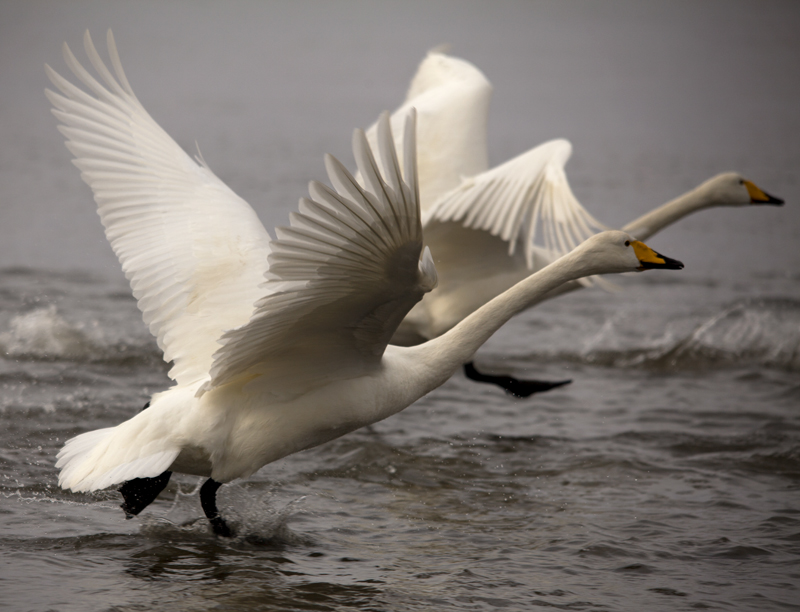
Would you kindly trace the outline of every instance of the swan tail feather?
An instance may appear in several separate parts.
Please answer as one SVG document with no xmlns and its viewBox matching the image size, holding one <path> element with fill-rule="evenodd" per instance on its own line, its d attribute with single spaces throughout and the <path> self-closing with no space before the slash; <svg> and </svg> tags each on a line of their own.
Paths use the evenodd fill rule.
<svg viewBox="0 0 800 612">
<path fill-rule="evenodd" d="M 180 453 L 180 448 L 165 448 L 164 440 L 152 440 L 144 445 L 136 436 L 129 435 L 129 420 L 119 426 L 91 431 L 68 440 L 57 456 L 56 468 L 60 468 L 59 485 L 63 488 L 78 492 L 96 491 L 136 478 L 145 478 L 157 476 L 167 470 Z"/>
</svg>

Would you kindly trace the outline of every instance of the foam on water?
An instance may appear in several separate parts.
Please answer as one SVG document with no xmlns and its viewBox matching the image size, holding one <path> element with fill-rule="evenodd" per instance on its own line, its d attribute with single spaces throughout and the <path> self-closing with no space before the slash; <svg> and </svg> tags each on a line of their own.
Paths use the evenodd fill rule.
<svg viewBox="0 0 800 612">
<path fill-rule="evenodd" d="M 567 361 L 576 361 L 612 367 L 629 367 L 635 365 L 655 368 L 684 369 L 702 367 L 758 366 L 796 371 L 800 369 L 800 303 L 794 300 L 773 298 L 739 300 L 701 317 L 692 316 L 672 322 L 660 336 L 634 338 L 636 334 L 624 329 L 624 322 L 613 318 L 607 320 L 599 332 L 593 336 L 577 354 L 562 353 L 558 356 Z"/>
<path fill-rule="evenodd" d="M 709 317 L 694 330 L 689 337 L 682 340 L 662 356 L 675 365 L 688 366 L 698 363 L 747 363 L 800 371 L 800 302 L 784 299 L 741 300 Z"/>
<path fill-rule="evenodd" d="M 108 329 L 109 322 L 94 319 L 84 322 L 72 322 L 62 315 L 57 305 L 49 304 L 12 316 L 4 329 L 0 328 L 0 353 L 11 359 L 38 362 L 65 361 L 83 363 L 101 363 L 117 365 L 156 364 L 162 362 L 162 356 L 151 337 L 142 332 L 135 318 L 131 324 L 139 334 L 135 335 L 116 329 Z"/>
<path fill-rule="evenodd" d="M 99 330 L 88 330 L 76 325 L 70 324 L 59 315 L 56 305 L 52 304 L 13 317 L 10 322 L 8 331 L 0 333 L 0 349 L 10 357 L 34 359 L 86 359 L 102 349 L 98 345 L 102 340 Z"/>
</svg>

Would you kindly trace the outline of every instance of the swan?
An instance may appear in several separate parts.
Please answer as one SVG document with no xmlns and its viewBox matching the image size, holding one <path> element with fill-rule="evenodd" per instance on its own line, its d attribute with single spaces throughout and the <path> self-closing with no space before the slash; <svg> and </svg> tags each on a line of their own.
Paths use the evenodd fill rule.
<svg viewBox="0 0 800 612">
<path fill-rule="evenodd" d="M 437 49 L 427 54 L 412 80 L 405 101 L 392 116 L 399 151 L 403 148 L 402 135 L 397 129 L 409 107 L 417 110 L 417 154 L 424 241 L 436 257 L 439 285 L 408 313 L 391 341 L 395 344 L 412 345 L 441 335 L 489 300 L 567 252 L 595 232 L 609 229 L 584 209 L 571 190 L 564 169 L 573 148 L 564 138 L 546 142 L 495 168 L 488 169 L 487 122 L 492 85 L 475 65 Z M 726 172 L 711 178 L 693 190 L 625 225 L 622 229 L 642 241 L 689 214 L 709 207 L 783 203 L 736 173 Z M 470 362 L 463 371 L 472 379 L 498 384 L 513 394 L 524 396 L 570 382 L 518 381 L 510 377 L 493 377 L 479 373 Z M 550 294 L 550 298 L 587 285 L 609 285 L 601 279 L 584 279 L 566 284 Z M 366 130 L 371 144 L 376 145 L 376 126 Z"/>
<path fill-rule="evenodd" d="M 127 518 L 139 513 L 164 489 L 173 471 L 207 478 L 200 490 L 200 503 L 215 535 L 229 537 L 235 534 L 217 509 L 216 494 L 221 484 L 249 476 L 264 465 L 394 415 L 447 380 L 503 323 L 562 283 L 588 275 L 659 268 L 680 269 L 683 264 L 663 256 L 619 230 L 597 234 L 560 259 L 491 300 L 445 334 L 411 348 L 388 345 L 403 316 L 437 283 L 437 272 L 423 240 L 416 169 L 415 114 L 411 109 L 404 123 L 403 171 L 396 153 L 388 113 L 379 120 L 376 147 L 370 147 L 362 130 L 355 130 L 352 147 L 363 186 L 333 156 L 324 158 L 332 189 L 313 180 L 287 227 L 278 228 L 272 241 L 249 205 L 214 175 L 202 159 L 192 160 L 145 111 L 126 79 L 111 31 L 106 37 L 113 74 L 100 57 L 87 31 L 84 37 L 85 51 L 100 80 L 91 75 L 64 44 L 64 61 L 84 87 L 77 86 L 46 65 L 47 74 L 60 93 L 46 91 L 81 176 L 92 189 L 107 236 L 125 272 L 145 320 L 171 367 L 172 388 L 154 394 L 143 410 L 118 425 L 84 433 L 67 441 L 57 456 L 60 487 L 81 493 L 119 485 Z"/>
</svg>

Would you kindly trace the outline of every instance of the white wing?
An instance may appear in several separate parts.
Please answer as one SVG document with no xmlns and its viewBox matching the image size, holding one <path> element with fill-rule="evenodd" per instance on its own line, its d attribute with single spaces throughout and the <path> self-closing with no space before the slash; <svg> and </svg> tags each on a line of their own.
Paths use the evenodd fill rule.
<svg viewBox="0 0 800 612">
<path fill-rule="evenodd" d="M 432 50 L 421 63 L 411 83 L 405 103 L 392 114 L 392 127 L 396 135 L 396 148 L 399 155 L 403 148 L 401 127 L 409 108 L 415 108 L 417 113 L 417 157 L 421 208 L 424 212 L 440 197 L 459 185 L 463 177 L 478 174 L 488 169 L 487 138 L 488 111 L 492 88 L 485 76 L 469 62 Z M 374 124 L 366 133 L 373 148 L 377 142 L 377 128 Z"/>
<path fill-rule="evenodd" d="M 588 213 L 573 195 L 563 168 L 572 152 L 569 141 L 559 139 L 547 142 L 497 167 L 473 177 L 464 178 L 459 186 L 436 201 L 426 212 L 423 218 L 423 225 L 427 230 L 435 223 L 456 222 L 466 228 L 485 231 L 507 242 L 509 255 L 513 255 L 520 241 L 530 270 L 534 268 L 534 254 L 537 249 L 536 239 L 541 237 L 545 251 L 554 259 L 568 252 L 592 235 L 607 228 Z"/>
<path fill-rule="evenodd" d="M 152 119 L 135 96 L 124 74 L 112 34 L 108 31 L 108 44 L 114 76 L 103 63 L 87 32 L 84 38 L 85 51 L 104 84 L 100 83 L 87 72 L 64 44 L 64 55 L 67 65 L 90 93 L 83 91 L 46 66 L 49 78 L 63 95 L 46 91 L 69 147 L 84 180 L 92 189 L 107 236 L 129 280 L 144 319 L 164 353 L 164 360 L 175 362 L 168 375 L 179 383 L 190 383 L 207 375 L 222 332 L 248 322 L 255 301 L 264 294 L 259 286 L 268 267 L 269 237 L 252 208 L 213 174 L 207 166 L 196 163 Z"/>
<path fill-rule="evenodd" d="M 223 335 L 223 347 L 215 354 L 211 381 L 201 388 L 200 393 L 235 380 L 245 381 L 257 377 L 269 383 L 274 392 L 295 394 L 332 379 L 357 375 L 379 364 L 382 354 L 397 326 L 414 304 L 436 284 L 436 274 L 428 251 L 421 262 L 422 237 L 415 170 L 414 117 L 412 112 L 405 126 L 405 182 L 396 157 L 388 115 L 384 115 L 378 125 L 380 172 L 363 132 L 356 130 L 353 141 L 354 154 L 366 188 L 362 188 L 339 161 L 330 156 L 325 157 L 328 173 L 336 192 L 314 181 L 309 185 L 311 199 L 301 199 L 299 212 L 291 215 L 291 227 L 276 229 L 277 237 L 273 242 L 265 297 L 259 301 L 251 322 Z"/>
<path fill-rule="evenodd" d="M 495 168 L 488 170 L 487 149 L 487 119 L 492 87 L 485 77 L 472 63 L 432 50 L 421 63 L 411 83 L 405 102 L 392 116 L 392 124 L 395 128 L 409 106 L 416 107 L 418 115 L 417 149 L 423 225 L 427 230 L 433 222 L 458 221 L 466 228 L 487 231 L 508 243 L 509 254 L 514 254 L 519 242 L 523 243 L 527 265 L 532 268 L 536 246 L 543 247 L 554 260 L 595 233 L 607 228 L 592 217 L 574 197 L 563 169 L 571 153 L 571 144 L 565 140 L 556 140 L 545 143 Z M 367 133 L 374 145 L 376 129 L 373 125 Z M 403 141 L 398 136 L 396 145 L 399 151 Z M 426 241 L 438 257 L 435 245 Z"/>
</svg>

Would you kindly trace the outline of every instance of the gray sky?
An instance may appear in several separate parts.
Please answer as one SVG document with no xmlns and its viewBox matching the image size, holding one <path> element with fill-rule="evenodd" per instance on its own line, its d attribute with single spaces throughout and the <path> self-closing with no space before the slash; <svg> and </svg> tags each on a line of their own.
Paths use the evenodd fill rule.
<svg viewBox="0 0 800 612">
<path fill-rule="evenodd" d="M 348 162 L 351 129 L 369 125 L 381 110 L 398 106 L 417 65 L 427 50 L 442 43 L 483 70 L 495 87 L 490 120 L 490 159 L 497 164 L 549 138 L 567 137 L 576 150 L 566 169 L 577 196 L 599 219 L 613 226 L 676 196 L 717 172 L 734 169 L 788 201 L 784 209 L 705 211 L 664 234 L 654 246 L 694 264 L 768 271 L 800 273 L 800 188 L 796 177 L 800 164 L 800 80 L 798 76 L 800 3 L 790 1 L 618 2 L 560 1 L 540 2 L 312 2 L 135 2 L 74 0 L 69 2 L 0 2 L 0 266 L 22 265 L 58 269 L 87 269 L 119 277 L 118 265 L 105 241 L 89 192 L 74 169 L 43 94 L 45 61 L 67 76 L 59 48 L 65 40 L 82 59 L 82 33 L 87 27 L 104 54 L 106 28 L 113 28 L 129 80 L 148 111 L 181 145 L 193 152 L 196 140 L 213 170 L 254 206 L 270 231 L 296 204 L 310 178 L 324 179 L 322 154 L 330 151 Z"/>
</svg>

